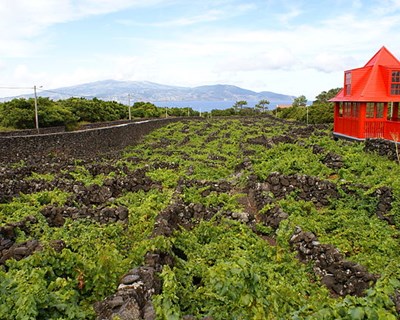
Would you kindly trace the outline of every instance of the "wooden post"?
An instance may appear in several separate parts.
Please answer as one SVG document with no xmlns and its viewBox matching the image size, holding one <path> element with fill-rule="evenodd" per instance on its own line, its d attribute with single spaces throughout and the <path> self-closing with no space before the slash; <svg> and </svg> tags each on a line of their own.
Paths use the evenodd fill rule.
<svg viewBox="0 0 400 320">
<path fill-rule="evenodd" d="M 359 125 L 358 132 L 358 138 L 365 138 L 365 132 L 366 114 L 366 102 L 361 102 L 360 105 Z"/>
</svg>

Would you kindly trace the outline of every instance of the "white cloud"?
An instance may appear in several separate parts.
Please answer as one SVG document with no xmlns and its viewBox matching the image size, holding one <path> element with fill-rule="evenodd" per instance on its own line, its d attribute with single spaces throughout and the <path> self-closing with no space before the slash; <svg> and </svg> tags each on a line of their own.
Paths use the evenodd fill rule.
<svg viewBox="0 0 400 320">
<path fill-rule="evenodd" d="M 182 27 L 196 24 L 209 22 L 216 21 L 220 19 L 225 17 L 225 12 L 221 10 L 217 10 L 213 9 L 215 10 L 210 10 L 201 14 L 185 17 L 181 17 L 176 19 L 170 20 L 153 22 L 139 23 L 133 20 L 120 20 L 116 22 L 128 26 L 140 26 L 163 27 Z"/>
<path fill-rule="evenodd" d="M 357 67 L 358 61 L 353 57 L 345 55 L 341 55 L 337 53 L 323 52 L 322 53 L 315 55 L 312 60 L 308 62 L 305 66 L 325 73 L 330 73 L 339 71 L 343 71 L 352 68 Z"/>
<path fill-rule="evenodd" d="M 97 81 L 110 78 L 110 74 L 106 72 L 89 68 L 79 67 L 74 69 L 69 72 L 56 75 L 45 74 L 42 79 L 41 84 L 46 89 L 51 89 L 75 85 L 78 84 Z"/>
<path fill-rule="evenodd" d="M 216 70 L 221 72 L 226 71 L 231 71 L 236 72 L 243 71 L 266 70 L 289 70 L 294 68 L 297 63 L 297 58 L 290 49 L 282 47 L 271 47 L 268 51 L 254 52 L 253 55 L 245 54 L 235 54 L 216 64 Z"/>
<path fill-rule="evenodd" d="M 375 1 L 372 11 L 374 13 L 377 15 L 398 14 L 397 12 L 400 8 L 400 1 L 398 0 L 382 0 L 378 1 Z"/>
<path fill-rule="evenodd" d="M 12 77 L 12 81 L 15 83 L 23 84 L 24 86 L 43 85 L 43 82 L 46 78 L 46 72 L 42 71 L 43 72 L 35 72 L 30 69 L 29 66 L 22 64 L 18 65 L 17 65 L 13 71 Z"/>
<path fill-rule="evenodd" d="M 79 18 L 85 16 L 102 14 L 119 11 L 127 8 L 134 7 L 148 7 L 167 2 L 169 2 L 164 0 L 145 0 L 147 1 L 139 0 L 69 0 L 72 6 L 76 11 L 75 18 Z"/>
<path fill-rule="evenodd" d="M 178 17 L 168 20 L 168 19 L 161 21 L 155 21 L 139 22 L 133 19 L 122 19 L 115 21 L 118 23 L 127 26 L 133 26 L 156 27 L 181 27 L 188 26 L 222 20 L 225 20 L 234 17 L 239 16 L 242 14 L 255 8 L 254 4 L 244 4 L 240 5 L 228 5 L 216 8 L 211 5 L 211 9 L 207 9 L 199 14 L 190 15 Z"/>
<path fill-rule="evenodd" d="M 30 55 L 37 48 L 41 47 L 35 44 L 34 38 L 44 33 L 47 28 L 55 24 L 64 23 L 84 18 L 90 16 L 114 12 L 132 7 L 145 6 L 150 6 L 167 1 L 159 0 L 148 0 L 144 1 L 140 0 L 56 0 L 3 0 L 0 3 L 0 30 L 3 30 L 0 34 L 0 54 L 4 56 L 19 56 Z"/>
<path fill-rule="evenodd" d="M 289 7 L 288 11 L 282 14 L 277 15 L 277 18 L 280 23 L 284 25 L 290 24 L 289 23 L 290 21 L 299 16 L 303 13 L 303 10 L 298 7 L 298 5 L 291 5 L 293 6 Z"/>
<path fill-rule="evenodd" d="M 45 69 L 47 65 L 37 66 L 25 57 L 32 57 L 45 50 L 49 43 L 47 29 L 54 24 L 62 23 L 132 7 L 167 4 L 181 0 L 82 0 L 3 0 L 0 4 L 0 28 L 7 31 L 0 34 L 0 55 L 4 60 L 0 67 L 4 72 L 0 77 L 0 82 L 36 84 L 51 88 L 110 78 L 125 80 L 147 80 L 161 83 L 191 86 L 222 82 L 235 84 L 251 89 L 267 90 L 298 95 L 305 93 L 310 98 L 313 89 L 317 93 L 340 85 L 343 71 L 350 68 L 361 67 L 383 44 L 399 57 L 400 44 L 395 41 L 400 24 L 400 15 L 386 9 L 390 7 L 397 11 L 400 7 L 400 1 L 375 1 L 375 7 L 367 7 L 364 2 L 357 0 L 350 2 L 348 11 L 341 11 L 331 19 L 320 17 L 310 20 L 301 20 L 306 12 L 306 5 L 282 5 L 288 13 L 280 18 L 285 27 L 278 29 L 280 25 L 267 23 L 275 11 L 265 18 L 265 23 L 259 24 L 252 21 L 245 23 L 240 18 L 234 28 L 218 26 L 217 21 L 227 22 L 229 18 L 239 17 L 255 8 L 254 4 L 229 0 L 202 2 L 201 10 L 171 18 L 167 14 L 164 21 L 150 21 L 144 25 L 131 20 L 119 21 L 134 26 L 156 26 L 164 28 L 155 38 L 141 33 L 123 34 L 120 39 L 122 51 L 118 54 L 109 53 L 106 45 L 102 53 L 92 57 L 94 62 L 88 63 L 80 61 L 78 65 L 70 61 L 68 69 L 62 63 L 52 62 L 59 70 Z M 169 32 L 168 27 L 182 27 L 179 31 Z M 381 3 L 382 9 L 374 12 Z M 13 62 L 20 65 L 13 68 Z M 7 60 L 8 55 L 14 59 Z M 341 1 L 346 6 L 348 2 Z M 207 22 L 216 22 L 211 25 Z M 359 10 L 361 4 L 363 11 Z"/>
</svg>

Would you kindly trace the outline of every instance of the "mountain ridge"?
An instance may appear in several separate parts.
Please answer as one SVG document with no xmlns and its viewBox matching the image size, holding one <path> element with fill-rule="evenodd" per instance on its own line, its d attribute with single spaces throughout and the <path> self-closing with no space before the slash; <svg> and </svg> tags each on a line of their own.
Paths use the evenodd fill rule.
<svg viewBox="0 0 400 320">
<path fill-rule="evenodd" d="M 66 99 L 72 97 L 98 98 L 104 100 L 113 100 L 121 102 L 132 101 L 166 102 L 179 101 L 236 101 L 240 100 L 255 101 L 266 99 L 272 102 L 285 102 L 293 100 L 294 96 L 267 91 L 258 92 L 242 88 L 237 86 L 225 84 L 205 85 L 193 87 L 175 86 L 156 83 L 148 81 L 123 81 L 108 79 L 76 85 L 46 90 L 38 90 L 38 95 L 42 97 L 48 97 L 54 100 Z M 28 98 L 34 96 L 31 94 L 5 98 L 1 100 L 9 100 L 15 98 Z"/>
</svg>

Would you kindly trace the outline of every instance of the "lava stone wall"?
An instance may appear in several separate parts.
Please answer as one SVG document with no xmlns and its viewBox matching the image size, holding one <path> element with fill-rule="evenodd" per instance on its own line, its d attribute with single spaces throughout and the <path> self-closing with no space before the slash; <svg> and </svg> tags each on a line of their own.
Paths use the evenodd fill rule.
<svg viewBox="0 0 400 320">
<path fill-rule="evenodd" d="M 0 137 L 0 163 L 7 163 L 39 158 L 46 156 L 63 157 L 75 157 L 82 158 L 91 157 L 102 154 L 118 151 L 127 146 L 137 144 L 143 136 L 158 128 L 173 122 L 181 121 L 189 118 L 172 118 L 170 119 L 157 119 L 117 125 L 103 128 L 99 128 L 82 131 L 66 132 L 14 137 L 16 136 Z M 190 117 L 191 120 L 196 118 Z"/>
<path fill-rule="evenodd" d="M 366 139 L 365 142 L 365 149 L 366 151 L 379 154 L 381 156 L 386 156 L 391 160 L 398 160 L 397 158 L 396 147 L 395 143 L 392 141 L 381 139 Z M 400 151 L 400 147 L 399 145 L 399 149 Z"/>
</svg>

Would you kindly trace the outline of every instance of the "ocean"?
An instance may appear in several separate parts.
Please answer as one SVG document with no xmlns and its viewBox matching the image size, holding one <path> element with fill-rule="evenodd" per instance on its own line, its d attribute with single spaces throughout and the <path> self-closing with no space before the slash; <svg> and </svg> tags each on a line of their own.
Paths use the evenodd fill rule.
<svg viewBox="0 0 400 320">
<path fill-rule="evenodd" d="M 158 102 L 151 102 L 159 107 L 168 107 L 168 108 L 172 107 L 185 108 L 189 107 L 196 111 L 206 112 L 215 109 L 223 110 L 232 107 L 236 101 L 162 101 Z M 273 110 L 279 105 L 291 105 L 293 101 L 280 101 L 278 102 L 270 101 L 270 104 L 267 106 L 269 110 Z M 253 108 L 259 101 L 247 101 L 248 104 L 245 107 Z"/>
</svg>

